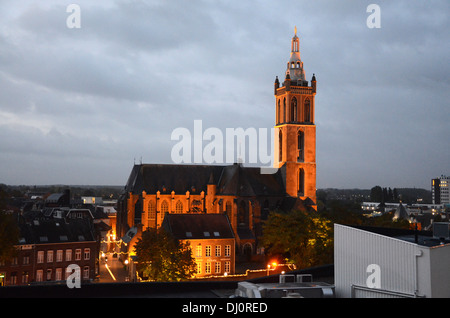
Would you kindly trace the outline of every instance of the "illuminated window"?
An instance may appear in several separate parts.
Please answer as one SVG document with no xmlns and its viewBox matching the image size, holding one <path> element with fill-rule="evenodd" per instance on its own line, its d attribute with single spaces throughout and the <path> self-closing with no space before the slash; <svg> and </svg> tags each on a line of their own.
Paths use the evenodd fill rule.
<svg viewBox="0 0 450 318">
<path fill-rule="evenodd" d="M 164 200 L 161 204 L 161 212 L 163 215 L 169 211 L 168 204 L 166 200 Z"/>
<path fill-rule="evenodd" d="M 150 201 L 148 205 L 148 219 L 150 220 L 154 220 L 156 217 L 156 212 L 155 205 L 153 201 Z"/>
<path fill-rule="evenodd" d="M 225 261 L 224 266 L 224 272 L 226 273 L 230 273 L 231 270 L 230 261 Z"/>
<path fill-rule="evenodd" d="M 211 264 L 210 262 L 206 262 L 205 265 L 205 272 L 206 274 L 210 274 L 211 272 Z"/>
<path fill-rule="evenodd" d="M 199 244 L 196 248 L 196 257 L 201 257 L 202 255 L 202 246 L 200 245 Z"/>
<path fill-rule="evenodd" d="M 37 256 L 37 263 L 43 263 L 44 261 L 44 251 L 38 251 Z"/>
<path fill-rule="evenodd" d="M 90 250 L 89 248 L 85 248 L 84 251 L 84 260 L 89 260 L 90 258 Z"/>
<path fill-rule="evenodd" d="M 219 262 L 215 262 L 215 273 L 220 273 L 221 271 L 221 263 Z"/>
<path fill-rule="evenodd" d="M 221 247 L 220 245 L 216 245 L 215 248 L 215 255 L 216 257 L 220 257 L 221 255 Z"/>
<path fill-rule="evenodd" d="M 179 199 L 176 204 L 176 208 L 175 212 L 179 214 L 183 213 L 183 205 Z"/>
<path fill-rule="evenodd" d="M 225 248 L 224 253 L 225 251 L 225 256 L 231 256 L 231 245 L 226 245 Z"/>
<path fill-rule="evenodd" d="M 72 259 L 72 251 L 71 249 L 67 249 L 66 252 L 66 261 L 71 261 Z"/>
<path fill-rule="evenodd" d="M 205 247 L 205 255 L 206 257 L 210 257 L 211 255 L 211 245 L 210 247 L 209 245 Z"/>
<path fill-rule="evenodd" d="M 75 260 L 81 260 L 81 249 L 76 249 L 75 254 Z"/>
</svg>

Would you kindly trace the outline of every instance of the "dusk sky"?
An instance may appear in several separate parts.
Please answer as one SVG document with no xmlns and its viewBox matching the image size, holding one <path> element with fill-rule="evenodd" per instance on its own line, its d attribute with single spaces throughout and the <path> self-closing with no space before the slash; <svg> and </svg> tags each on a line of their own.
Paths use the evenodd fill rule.
<svg viewBox="0 0 450 318">
<path fill-rule="evenodd" d="M 177 142 L 170 139 L 175 128 L 184 127 L 193 132 L 194 120 L 202 120 L 203 130 L 213 126 L 225 132 L 226 128 L 272 128 L 275 123 L 275 102 L 273 86 L 276 75 L 283 81 L 295 26 L 298 30 L 301 56 L 308 81 L 315 74 L 317 81 L 316 109 L 317 142 L 317 188 L 416 187 L 430 189 L 432 178 L 450 174 L 450 147 L 449 142 L 450 102 L 450 0 L 342 1 L 238 1 L 198 0 L 122 1 L 0 0 L 0 183 L 15 185 L 69 184 L 74 185 L 125 185 L 134 163 L 172 163 L 171 150 Z M 72 2 L 80 7 L 80 28 L 69 28 L 66 21 L 73 11 L 65 11 Z M 371 13 L 366 8 L 373 3 L 380 7 L 380 28 L 369 28 L 366 22 Z"/>
</svg>

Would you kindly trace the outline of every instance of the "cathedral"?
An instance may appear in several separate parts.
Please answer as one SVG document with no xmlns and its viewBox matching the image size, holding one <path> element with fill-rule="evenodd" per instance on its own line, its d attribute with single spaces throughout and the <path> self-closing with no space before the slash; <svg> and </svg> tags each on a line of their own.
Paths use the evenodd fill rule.
<svg viewBox="0 0 450 318">
<path fill-rule="evenodd" d="M 122 237 L 132 228 L 139 228 L 138 234 L 148 228 L 160 228 L 166 214 L 223 214 L 227 216 L 235 237 L 236 245 L 236 256 L 243 255 L 250 256 L 259 254 L 258 239 L 262 234 L 262 223 L 268 217 L 269 211 L 281 210 L 286 211 L 293 209 L 306 210 L 316 209 L 316 129 L 314 116 L 316 87 L 316 80 L 314 74 L 309 84 L 306 78 L 300 55 L 300 42 L 296 30 L 291 42 L 290 58 L 287 64 L 284 80 L 281 84 L 277 76 L 274 85 L 275 105 L 274 168 L 278 168 L 274 174 L 262 174 L 260 168 L 246 167 L 240 162 L 228 165 L 168 164 L 134 164 L 117 207 L 117 236 Z"/>
</svg>

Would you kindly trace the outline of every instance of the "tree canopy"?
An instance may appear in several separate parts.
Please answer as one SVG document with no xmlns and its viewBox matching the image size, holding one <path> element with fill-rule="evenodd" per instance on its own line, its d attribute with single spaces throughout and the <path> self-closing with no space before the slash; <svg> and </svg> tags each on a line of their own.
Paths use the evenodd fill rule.
<svg viewBox="0 0 450 318">
<path fill-rule="evenodd" d="M 186 280 L 192 277 L 195 273 L 195 261 L 191 253 L 189 243 L 184 243 L 176 239 L 162 228 L 158 229 L 148 229 L 142 233 L 142 237 L 138 241 L 135 246 L 135 252 L 138 260 L 137 271 L 150 280 L 157 281 L 177 281 Z"/>
<path fill-rule="evenodd" d="M 299 268 L 304 268 L 332 263 L 333 261 L 333 230 L 331 221 L 323 217 L 317 213 L 311 213 L 293 210 L 287 213 L 277 212 L 271 213 L 268 218 L 263 227 L 263 231 L 262 244 L 270 256 L 278 256 L 294 264 Z"/>
</svg>

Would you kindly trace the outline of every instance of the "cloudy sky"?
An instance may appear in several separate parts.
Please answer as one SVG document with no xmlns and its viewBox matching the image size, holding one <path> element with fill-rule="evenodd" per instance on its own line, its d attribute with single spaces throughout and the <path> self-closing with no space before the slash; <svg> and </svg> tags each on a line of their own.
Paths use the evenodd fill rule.
<svg viewBox="0 0 450 318">
<path fill-rule="evenodd" d="M 353 188 L 390 187 L 415 187 L 430 188 L 431 178 L 450 173 L 449 121 L 450 117 L 450 49 L 449 22 L 450 2 L 446 0 L 365 1 L 361 0 L 274 1 L 166 0 L 154 1 L 0 0 L 0 184 L 57 184 L 124 185 L 134 163 L 172 163 L 171 150 L 177 142 L 170 138 L 175 128 L 184 127 L 193 132 L 194 120 L 202 120 L 203 130 L 213 126 L 225 132 L 226 128 L 272 128 L 276 112 L 272 86 L 276 76 L 283 79 L 290 51 L 290 42 L 297 25 L 302 59 L 308 81 L 315 72 L 318 83 L 316 102 L 317 147 L 317 187 Z M 368 28 L 367 5 L 377 3 L 380 9 L 380 28 Z M 73 12 L 65 10 L 73 2 L 80 7 L 80 28 L 69 28 L 67 22 Z"/>
</svg>

